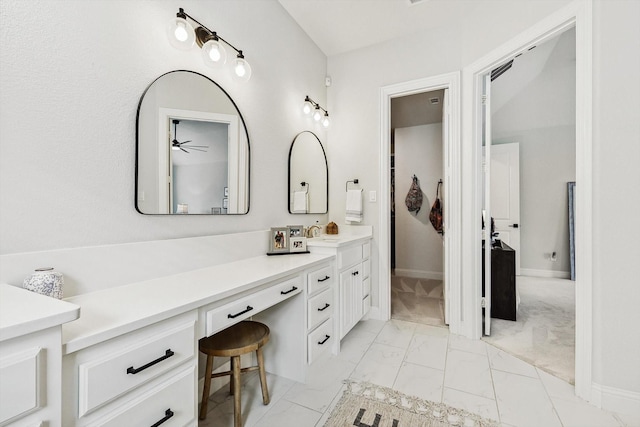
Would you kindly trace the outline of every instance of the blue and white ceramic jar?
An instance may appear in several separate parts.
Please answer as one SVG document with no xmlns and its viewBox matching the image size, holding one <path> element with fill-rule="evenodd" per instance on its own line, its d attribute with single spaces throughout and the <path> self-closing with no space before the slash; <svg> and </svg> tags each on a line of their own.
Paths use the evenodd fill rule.
<svg viewBox="0 0 640 427">
<path fill-rule="evenodd" d="M 55 271 L 53 267 L 36 268 L 35 272 L 24 280 L 23 287 L 28 290 L 51 297 L 59 299 L 63 299 L 63 287 L 64 281 L 62 273 Z"/>
</svg>

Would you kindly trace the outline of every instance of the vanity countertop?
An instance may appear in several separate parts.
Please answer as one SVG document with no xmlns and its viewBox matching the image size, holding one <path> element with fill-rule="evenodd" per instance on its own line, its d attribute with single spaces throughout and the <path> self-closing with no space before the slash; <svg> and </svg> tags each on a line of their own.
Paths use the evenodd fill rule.
<svg viewBox="0 0 640 427">
<path fill-rule="evenodd" d="M 80 312 L 80 306 L 39 294 L 14 286 L 6 284 L 0 284 L 0 342 L 63 324 L 78 319 Z"/>
<path fill-rule="evenodd" d="M 293 254 L 291 255 L 272 257 L 265 255 L 135 283 L 71 297 L 65 300 L 82 307 L 82 316 L 77 320 L 63 326 L 63 353 L 69 354 L 98 343 L 200 307 L 234 297 L 238 297 L 254 291 L 269 282 L 294 274 L 323 263 L 333 258 L 333 255 L 313 254 Z"/>
<path fill-rule="evenodd" d="M 346 233 L 341 233 L 333 235 L 329 234 L 324 234 L 307 240 L 307 246 L 316 247 L 333 247 L 335 248 L 359 242 L 364 242 L 372 238 L 371 233 L 352 233 L 348 232 Z"/>
</svg>

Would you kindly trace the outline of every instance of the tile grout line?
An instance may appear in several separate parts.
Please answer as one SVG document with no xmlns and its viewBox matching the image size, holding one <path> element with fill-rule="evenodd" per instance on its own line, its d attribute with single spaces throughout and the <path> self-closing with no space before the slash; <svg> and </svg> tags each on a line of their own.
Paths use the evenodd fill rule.
<svg viewBox="0 0 640 427">
<path fill-rule="evenodd" d="M 491 379 L 492 389 L 494 393 L 494 401 L 495 401 L 498 418 L 498 421 L 501 425 L 502 423 L 500 407 L 497 396 L 493 374 L 493 370 L 486 342 L 484 344 L 485 355 L 486 355 L 489 368 L 489 371 Z"/>
</svg>

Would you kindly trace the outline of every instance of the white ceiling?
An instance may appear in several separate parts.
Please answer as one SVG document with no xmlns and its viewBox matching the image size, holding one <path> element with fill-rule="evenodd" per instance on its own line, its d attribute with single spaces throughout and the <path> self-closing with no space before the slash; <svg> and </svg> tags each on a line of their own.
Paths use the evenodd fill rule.
<svg viewBox="0 0 640 427">
<path fill-rule="evenodd" d="M 504 16 L 526 14 L 537 9 L 546 4 L 559 5 L 564 0 L 424 0 L 412 5 L 409 0 L 278 0 L 282 6 L 328 57 L 402 37 L 440 27 L 465 25 L 471 22 L 484 22 L 488 27 L 499 25 Z"/>
<path fill-rule="evenodd" d="M 327 56 L 346 52 L 432 28 L 457 17 L 463 10 L 468 1 L 454 0 L 423 0 L 413 5 L 407 0 L 278 0 L 293 18 L 314 41 Z"/>
</svg>

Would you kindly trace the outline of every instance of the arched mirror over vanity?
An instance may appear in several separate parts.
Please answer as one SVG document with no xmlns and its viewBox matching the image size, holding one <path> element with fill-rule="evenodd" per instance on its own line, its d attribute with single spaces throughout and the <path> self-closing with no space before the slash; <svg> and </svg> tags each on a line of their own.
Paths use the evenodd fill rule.
<svg viewBox="0 0 640 427">
<path fill-rule="evenodd" d="M 292 143 L 289 154 L 288 205 L 289 213 L 296 214 L 323 214 L 328 212 L 328 169 L 326 155 L 321 141 L 313 132 L 304 131 L 296 135 Z"/>
<path fill-rule="evenodd" d="M 248 132 L 243 117 L 231 97 L 215 82 L 202 74 L 185 70 L 176 70 L 164 74 L 151 83 L 140 99 L 137 117 L 136 185 L 135 204 L 137 211 L 143 214 L 246 214 L 249 210 L 250 149 Z"/>
</svg>

